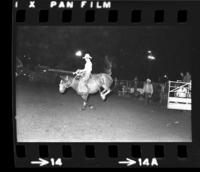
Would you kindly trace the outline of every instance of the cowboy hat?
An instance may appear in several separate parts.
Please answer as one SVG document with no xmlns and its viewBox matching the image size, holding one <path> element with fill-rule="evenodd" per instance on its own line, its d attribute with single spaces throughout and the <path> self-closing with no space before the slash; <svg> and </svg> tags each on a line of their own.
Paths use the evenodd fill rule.
<svg viewBox="0 0 200 172">
<path fill-rule="evenodd" d="M 145 80 L 148 82 L 152 82 L 151 81 L 149 78 Z"/>
<path fill-rule="evenodd" d="M 86 55 L 81 58 L 85 59 L 91 59 L 93 58 L 89 55 L 91 54 L 86 53 L 88 54 L 84 54 Z"/>
</svg>

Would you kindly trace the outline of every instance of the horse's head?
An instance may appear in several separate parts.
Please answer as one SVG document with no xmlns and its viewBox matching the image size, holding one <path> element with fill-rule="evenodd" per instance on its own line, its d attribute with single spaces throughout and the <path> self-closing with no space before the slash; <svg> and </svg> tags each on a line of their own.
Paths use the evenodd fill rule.
<svg viewBox="0 0 200 172">
<path fill-rule="evenodd" d="M 61 79 L 59 85 L 59 91 L 60 93 L 64 93 L 66 89 L 70 87 L 72 83 L 72 81 L 71 77 L 67 76 L 60 76 Z"/>
</svg>

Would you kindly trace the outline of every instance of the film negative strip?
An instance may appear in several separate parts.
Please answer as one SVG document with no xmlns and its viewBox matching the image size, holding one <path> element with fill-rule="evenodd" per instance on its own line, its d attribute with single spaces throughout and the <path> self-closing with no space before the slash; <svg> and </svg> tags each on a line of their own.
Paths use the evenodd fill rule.
<svg viewBox="0 0 200 172">
<path fill-rule="evenodd" d="M 191 92 L 196 86 L 192 84 L 191 75 L 197 74 L 198 65 L 194 61 L 198 54 L 200 2 L 176 1 L 155 2 L 147 1 L 84 1 L 50 0 L 13 0 L 13 42 L 12 46 L 13 56 L 13 103 L 14 155 L 16 167 L 42 168 L 49 167 L 65 168 L 72 167 L 119 168 L 200 167 L 199 114 L 197 113 L 198 101 Z"/>
</svg>

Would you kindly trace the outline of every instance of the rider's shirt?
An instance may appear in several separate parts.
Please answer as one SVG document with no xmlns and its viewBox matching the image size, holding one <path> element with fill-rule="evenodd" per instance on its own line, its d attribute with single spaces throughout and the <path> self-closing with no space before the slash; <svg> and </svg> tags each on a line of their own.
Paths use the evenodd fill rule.
<svg viewBox="0 0 200 172">
<path fill-rule="evenodd" d="M 92 70 L 92 62 L 88 59 L 87 58 L 84 70 L 87 74 L 90 74 Z"/>
</svg>

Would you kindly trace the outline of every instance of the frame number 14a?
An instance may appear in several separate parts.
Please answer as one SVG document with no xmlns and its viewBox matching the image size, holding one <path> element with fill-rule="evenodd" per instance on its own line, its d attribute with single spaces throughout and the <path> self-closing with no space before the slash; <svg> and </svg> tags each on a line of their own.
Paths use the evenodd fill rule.
<svg viewBox="0 0 200 172">
<path fill-rule="evenodd" d="M 151 158 L 153 159 L 145 158 L 143 161 L 142 158 L 139 158 L 138 160 L 139 166 L 158 166 L 158 162 L 156 158 Z"/>
<path fill-rule="evenodd" d="M 122 164 L 128 166 L 126 167 L 131 166 L 138 164 L 140 166 L 144 166 L 149 167 L 158 166 L 158 162 L 156 158 L 151 158 L 153 159 L 147 158 L 143 158 L 145 159 L 139 158 L 137 160 L 129 159 L 131 158 L 126 158 L 126 160 L 124 161 L 119 161 L 118 164 Z"/>
</svg>

